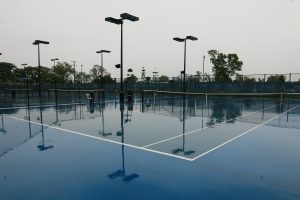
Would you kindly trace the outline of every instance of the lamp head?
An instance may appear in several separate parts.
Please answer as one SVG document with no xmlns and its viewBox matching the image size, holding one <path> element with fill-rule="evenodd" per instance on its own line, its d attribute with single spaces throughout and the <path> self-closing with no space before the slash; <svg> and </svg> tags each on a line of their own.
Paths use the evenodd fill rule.
<svg viewBox="0 0 300 200">
<path fill-rule="evenodd" d="M 35 40 L 33 43 L 33 45 L 45 44 L 49 44 L 49 42 L 40 40 Z"/>
<path fill-rule="evenodd" d="M 193 36 L 187 36 L 186 39 L 193 40 L 194 41 L 198 40 L 198 38 Z"/>
<path fill-rule="evenodd" d="M 186 40 L 181 38 L 176 37 L 172 39 L 175 41 L 180 42 L 184 42 Z"/>
<path fill-rule="evenodd" d="M 139 21 L 139 18 L 130 14 L 126 13 L 122 13 L 124 14 L 120 14 L 120 16 L 122 19 L 126 19 L 134 22 L 137 21 Z"/>
<path fill-rule="evenodd" d="M 121 19 L 116 19 L 111 17 L 107 17 L 106 16 L 105 21 L 119 25 L 124 23 L 123 22 Z"/>
</svg>

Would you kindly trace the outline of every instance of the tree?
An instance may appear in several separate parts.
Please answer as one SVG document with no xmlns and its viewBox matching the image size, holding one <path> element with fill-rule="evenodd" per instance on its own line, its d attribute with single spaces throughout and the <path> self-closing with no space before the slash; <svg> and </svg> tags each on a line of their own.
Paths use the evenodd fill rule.
<svg viewBox="0 0 300 200">
<path fill-rule="evenodd" d="M 125 81 L 126 82 L 130 83 L 134 83 L 137 82 L 138 78 L 133 74 L 132 74 L 126 78 Z"/>
<path fill-rule="evenodd" d="M 103 77 L 109 74 L 105 68 L 99 65 L 94 65 L 92 69 L 90 71 L 91 78 L 93 83 L 99 83 L 100 81 L 100 77 L 103 76 Z"/>
<path fill-rule="evenodd" d="M 238 74 L 236 74 L 235 82 L 239 82 L 250 83 L 255 83 L 256 81 L 256 79 L 254 78 L 249 78 L 249 77 Z"/>
<path fill-rule="evenodd" d="M 160 81 L 158 82 L 168 82 L 169 81 L 169 77 L 165 76 L 166 75 L 161 75 L 158 80 Z"/>
<path fill-rule="evenodd" d="M 283 75 L 273 75 L 269 77 L 268 76 L 267 82 L 285 82 L 286 77 Z"/>
<path fill-rule="evenodd" d="M 18 68 L 13 64 L 11 63 L 1 62 L 0 65 L 0 81 L 3 82 L 12 81 L 13 79 L 13 71 Z"/>
<path fill-rule="evenodd" d="M 19 82 L 23 82 L 26 77 L 25 70 L 22 68 L 15 68 L 12 73 L 13 79 L 13 81 Z"/>
<path fill-rule="evenodd" d="M 39 67 L 35 67 L 29 66 L 24 69 L 24 71 L 25 77 L 29 78 L 29 81 L 32 82 L 39 82 Z M 41 66 L 40 68 L 41 80 L 43 82 L 53 82 L 54 80 L 54 75 L 50 68 L 45 67 Z"/>
<path fill-rule="evenodd" d="M 237 71 L 241 71 L 243 63 L 244 62 L 240 61 L 237 55 L 238 54 L 229 54 L 227 55 L 223 53 L 221 53 L 216 50 L 209 50 L 208 53 L 210 57 L 210 61 L 213 65 L 213 69 L 214 77 L 215 81 L 223 82 L 227 81 L 231 81 L 231 79 L 230 77 L 234 75 Z"/>
<path fill-rule="evenodd" d="M 76 74 L 76 78 L 78 83 L 86 83 L 90 82 L 91 76 L 88 74 L 84 72 L 80 72 Z"/>
<path fill-rule="evenodd" d="M 71 64 L 70 64 L 66 62 L 58 62 L 56 66 L 54 66 L 51 68 L 56 80 L 61 83 L 67 83 L 72 81 L 72 77 L 74 74 L 74 69 Z"/>
<path fill-rule="evenodd" d="M 147 76 L 148 77 L 145 77 L 146 82 L 149 83 L 151 81 L 151 77 Z"/>
</svg>

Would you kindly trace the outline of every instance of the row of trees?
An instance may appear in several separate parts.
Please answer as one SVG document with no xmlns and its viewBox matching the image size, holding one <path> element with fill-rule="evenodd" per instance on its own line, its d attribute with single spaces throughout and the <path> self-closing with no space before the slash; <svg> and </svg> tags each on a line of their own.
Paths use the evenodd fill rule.
<svg viewBox="0 0 300 200">
<path fill-rule="evenodd" d="M 225 54 L 215 50 L 209 50 L 208 53 L 212 67 L 213 77 L 205 73 L 204 76 L 200 71 L 196 71 L 196 75 L 187 77 L 187 81 L 212 82 L 210 81 L 221 82 L 230 82 L 234 81 L 239 82 L 261 82 L 265 81 L 270 82 L 286 82 L 286 77 L 282 75 L 274 75 L 267 77 L 267 80 L 261 78 L 257 79 L 241 75 L 239 73 L 242 69 L 243 63 L 236 54 Z M 46 67 L 41 67 L 41 82 L 75 83 L 90 83 L 109 82 L 113 81 L 110 73 L 108 73 L 106 69 L 99 65 L 94 65 L 89 73 L 81 72 L 75 72 L 73 66 L 66 62 L 58 62 L 57 65 L 50 68 Z M 17 68 L 14 64 L 3 62 L 0 65 L 0 82 L 20 82 L 24 81 L 24 78 L 28 78 L 32 81 L 38 81 L 39 77 L 38 72 L 38 67 L 29 66 L 24 68 Z M 148 76 L 142 79 L 143 82 L 170 82 L 175 80 L 163 75 L 161 76 L 152 78 Z M 131 69 L 129 69 L 125 82 L 130 82 L 134 83 L 138 81 L 138 78 L 133 74 Z M 183 77 L 178 76 L 176 82 Z M 236 77 L 233 81 L 232 77 Z"/>
<path fill-rule="evenodd" d="M 110 73 L 108 73 L 106 69 L 98 65 L 94 65 L 92 69 L 88 73 L 82 72 L 75 72 L 74 68 L 69 63 L 65 62 L 58 62 L 57 65 L 50 68 L 41 66 L 40 70 L 41 76 L 41 82 L 47 82 L 70 83 L 74 83 L 74 75 L 75 77 L 75 83 L 91 83 L 89 82 L 96 83 L 103 81 L 106 82 L 113 81 L 111 77 Z M 22 68 L 17 68 L 14 64 L 3 62 L 0 65 L 0 81 L 5 82 L 22 82 L 25 78 L 29 78 L 30 81 L 35 82 L 39 81 L 39 76 L 38 67 L 29 66 Z"/>
</svg>

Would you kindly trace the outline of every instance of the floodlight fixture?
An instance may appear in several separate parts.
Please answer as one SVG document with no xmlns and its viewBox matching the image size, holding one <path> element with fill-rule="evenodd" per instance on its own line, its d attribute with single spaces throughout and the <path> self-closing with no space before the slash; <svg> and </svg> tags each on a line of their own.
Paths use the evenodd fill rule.
<svg viewBox="0 0 300 200">
<path fill-rule="evenodd" d="M 184 42 L 186 40 L 181 38 L 176 37 L 172 39 L 175 41 L 180 42 Z"/>
<path fill-rule="evenodd" d="M 96 51 L 96 53 L 111 53 L 111 51 L 107 50 L 99 50 L 101 51 Z"/>
<path fill-rule="evenodd" d="M 173 38 L 174 41 L 180 42 L 184 42 L 184 69 L 185 70 L 181 71 L 181 75 L 183 72 L 183 92 L 187 91 L 186 90 L 186 41 L 189 40 L 195 41 L 199 39 L 198 38 L 193 36 L 186 36 L 185 38 L 181 38 L 177 37 Z"/>
<path fill-rule="evenodd" d="M 112 17 L 107 17 L 106 16 L 105 21 L 113 23 L 118 25 L 123 24 L 123 23 L 122 19 L 116 19 Z"/>
<path fill-rule="evenodd" d="M 33 43 L 33 45 L 46 44 L 47 44 L 48 46 L 49 42 L 40 40 L 35 40 Z"/>
<path fill-rule="evenodd" d="M 121 65 L 120 64 L 116 64 L 115 66 L 117 69 L 121 68 Z"/>
<path fill-rule="evenodd" d="M 121 19 L 116 19 L 111 17 L 107 17 L 106 16 L 105 21 L 113 23 L 119 25 L 121 25 L 121 48 L 120 63 L 120 67 L 116 67 L 118 66 L 115 67 L 120 68 L 120 91 L 123 91 L 123 21 L 126 20 L 133 21 L 131 22 L 139 21 L 139 18 L 135 16 L 131 15 L 127 13 L 122 13 L 124 14 L 120 14 Z M 124 102 L 124 93 L 120 92 L 120 102 Z"/>
<path fill-rule="evenodd" d="M 120 14 L 120 16 L 122 19 L 126 19 L 134 22 L 137 21 L 139 21 L 139 18 L 130 14 L 126 13 L 122 13 L 124 14 Z"/>
<path fill-rule="evenodd" d="M 188 36 L 185 38 L 193 41 L 199 40 L 198 39 L 198 38 L 193 36 Z"/>
</svg>

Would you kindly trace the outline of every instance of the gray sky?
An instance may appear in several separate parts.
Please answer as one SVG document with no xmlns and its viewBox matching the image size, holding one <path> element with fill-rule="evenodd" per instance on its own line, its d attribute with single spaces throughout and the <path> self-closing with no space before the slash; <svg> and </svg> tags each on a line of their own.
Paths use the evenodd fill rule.
<svg viewBox="0 0 300 200">
<path fill-rule="evenodd" d="M 113 66 L 120 62 L 120 26 L 105 22 L 104 18 L 109 16 L 117 18 L 121 13 L 126 12 L 138 16 L 141 20 L 137 22 L 126 21 L 124 25 L 124 69 L 132 68 L 135 74 L 140 77 L 142 67 L 146 67 L 146 75 L 151 75 L 155 67 L 162 74 L 171 76 L 179 74 L 183 67 L 183 44 L 173 41 L 172 37 L 179 36 L 193 35 L 199 38 L 197 42 L 187 41 L 187 74 L 193 74 L 198 70 L 202 70 L 202 56 L 210 49 L 215 49 L 225 53 L 236 53 L 244 63 L 243 73 L 280 73 L 299 72 L 300 40 L 300 0 L 147 0 L 32 0 L 0 0 L 0 23 L 1 27 L 0 48 L 1 55 L 0 60 L 15 63 L 19 67 L 21 63 L 37 66 L 37 48 L 31 44 L 36 39 L 49 41 L 50 45 L 41 47 L 41 64 L 48 67 L 52 65 L 51 58 L 57 57 L 64 61 L 77 60 L 77 70 L 80 65 L 84 65 L 84 71 L 89 71 L 92 65 L 100 63 L 100 55 L 96 54 L 95 50 L 107 49 L 113 52 L 104 56 L 104 65 L 114 78 L 120 74 Z M 206 66 L 206 71 L 211 72 L 211 66 L 207 59 Z"/>
</svg>

